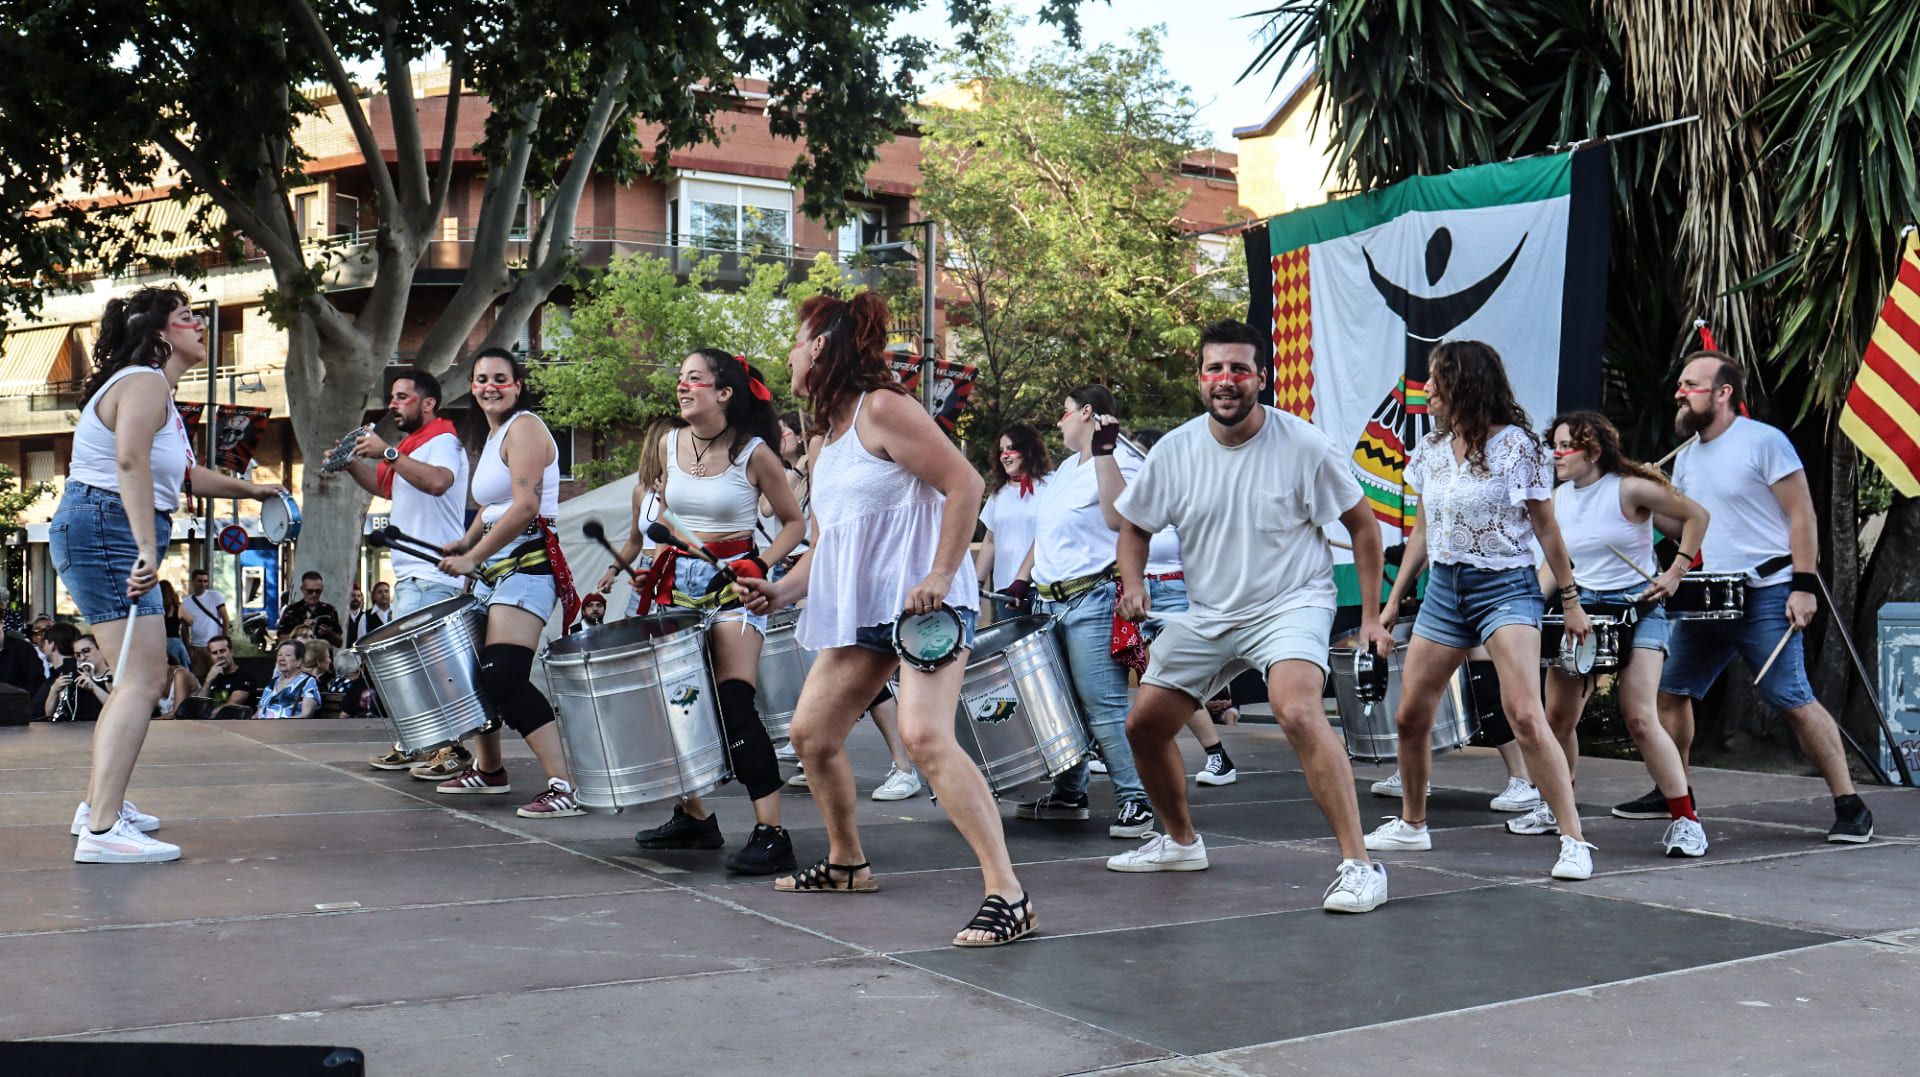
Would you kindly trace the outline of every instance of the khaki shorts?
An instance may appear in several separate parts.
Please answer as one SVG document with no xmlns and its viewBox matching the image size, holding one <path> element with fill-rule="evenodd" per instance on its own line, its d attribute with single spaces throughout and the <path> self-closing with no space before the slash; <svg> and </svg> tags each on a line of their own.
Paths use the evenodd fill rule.
<svg viewBox="0 0 1920 1077">
<path fill-rule="evenodd" d="M 1180 692 L 1197 701 L 1208 699 L 1241 672 L 1252 670 L 1264 676 L 1276 662 L 1291 660 L 1308 662 L 1325 673 L 1328 668 L 1329 642 L 1335 610 L 1326 607 L 1305 607 L 1223 629 L 1215 621 L 1196 624 L 1185 617 L 1166 617 L 1160 632 L 1150 646 L 1149 667 L 1141 683 Z"/>
</svg>

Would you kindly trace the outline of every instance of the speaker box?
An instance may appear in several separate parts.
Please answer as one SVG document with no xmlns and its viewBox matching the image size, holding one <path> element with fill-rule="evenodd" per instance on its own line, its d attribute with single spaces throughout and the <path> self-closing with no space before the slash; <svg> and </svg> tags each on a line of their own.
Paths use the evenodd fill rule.
<svg viewBox="0 0 1920 1077">
<path fill-rule="evenodd" d="M 364 1077 L 365 1059 L 361 1051 L 347 1047 L 238 1045 L 171 1043 L 130 1043 L 29 1042 L 0 1044 L 0 1074 L 60 1074 L 66 1077 L 103 1077 L 133 1074 L 152 1077 Z"/>
</svg>

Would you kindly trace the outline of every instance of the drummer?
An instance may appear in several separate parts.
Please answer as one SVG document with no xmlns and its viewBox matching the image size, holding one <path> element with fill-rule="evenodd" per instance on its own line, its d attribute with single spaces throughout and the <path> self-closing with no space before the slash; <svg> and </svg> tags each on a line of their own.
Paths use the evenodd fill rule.
<svg viewBox="0 0 1920 1077">
<path fill-rule="evenodd" d="M 1620 611 L 1639 603 L 1640 612 L 1616 682 L 1620 712 L 1672 819 L 1661 843 L 1668 857 L 1700 857 L 1708 851 L 1708 841 L 1687 789 L 1683 764 L 1670 736 L 1658 721 L 1655 703 L 1670 625 L 1661 601 L 1679 585 L 1707 531 L 1708 512 L 1676 491 L 1659 470 L 1629 460 L 1621 453 L 1619 432 L 1606 418 L 1594 412 L 1575 412 L 1556 417 L 1548 427 L 1558 485 L 1553 494 L 1554 514 L 1566 542 L 1582 604 L 1591 613 L 1608 606 Z M 1577 725 L 1595 683 L 1591 676 L 1573 676 L 1551 666 L 1545 684 L 1547 720 L 1563 750 L 1570 779 L 1576 776 L 1579 748 Z M 1559 834 L 1553 810 L 1544 804 L 1505 824 L 1514 834 Z M 1666 534 L 1678 534 L 1680 552 L 1664 571 L 1654 576 L 1654 524 Z M 1543 566 L 1538 574 L 1543 591 L 1551 586 L 1550 572 Z"/>
<path fill-rule="evenodd" d="M 998 450 L 992 465 L 988 496 L 980 516 L 985 532 L 976 559 L 976 573 L 988 591 L 1006 588 L 1017 577 L 1022 562 L 1033 541 L 1038 500 L 1053 471 L 1050 454 L 1038 431 L 1028 423 L 1014 423 L 1005 428 L 998 439 Z M 1008 612 L 1003 599 L 991 599 L 996 621 L 1005 618 Z"/>
<path fill-rule="evenodd" d="M 790 362 L 793 392 L 811 402 L 813 426 L 827 436 L 812 468 L 815 544 L 780 582 L 743 579 L 750 608 L 763 613 L 811 596 L 796 627 L 799 645 L 819 652 L 797 706 L 791 733 L 828 831 L 829 855 L 802 871 L 775 881 L 775 889 L 787 893 L 870 892 L 878 888 L 862 847 L 855 816 L 856 790 L 844 742 L 859 714 L 897 671 L 900 729 L 912 759 L 981 864 L 985 895 L 977 914 L 953 939 L 954 946 L 994 946 L 1031 934 L 1037 923 L 1030 898 L 1014 874 L 996 806 L 984 776 L 957 743 L 954 717 L 977 616 L 978 584 L 966 551 L 976 524 L 983 483 L 942 430 L 893 379 L 886 354 L 888 307 L 877 294 L 865 291 L 846 301 L 821 294 L 803 302 Z M 961 620 L 960 648 L 955 660 L 930 672 L 904 665 L 891 644 L 892 629 L 902 617 L 931 612 L 946 606 Z"/>
<path fill-rule="evenodd" d="M 631 595 L 626 611 L 628 617 L 643 615 L 651 610 L 651 597 L 644 594 L 644 572 L 651 564 L 655 544 L 645 531 L 659 519 L 661 489 L 664 483 L 665 467 L 661 452 L 668 433 L 674 428 L 671 420 L 659 419 L 647 426 L 640 443 L 636 472 L 636 483 L 631 498 L 629 536 L 619 552 L 619 560 L 609 565 L 594 590 L 607 595 L 622 571 L 621 561 L 632 566 L 635 571 L 630 579 Z"/>
<path fill-rule="evenodd" d="M 1835 819 L 1826 837 L 1830 842 L 1862 843 L 1873 837 L 1873 817 L 1854 787 L 1835 720 L 1815 698 L 1806 675 L 1802 632 L 1818 610 L 1818 529 L 1805 471 L 1791 443 L 1780 430 L 1741 415 L 1745 374 L 1729 356 L 1708 350 L 1688 357 L 1676 390 L 1676 430 L 1699 439 L 1678 452 L 1673 471 L 1675 486 L 1710 511 L 1715 522 L 1701 549 L 1706 572 L 1746 575 L 1744 618 L 1736 621 L 1675 621 L 1669 661 L 1660 682 L 1659 713 L 1685 764 L 1694 734 L 1693 703 L 1707 692 L 1737 650 L 1751 671 L 1761 670 L 1776 647 L 1785 643 L 1768 674 L 1756 687 L 1763 701 L 1787 714 L 1802 749 L 1820 771 L 1834 797 Z M 1614 815 L 1645 819 L 1658 807 L 1657 792 L 1614 808 Z"/>
<path fill-rule="evenodd" d="M 577 613 L 578 599 L 553 527 L 559 492 L 558 446 L 536 413 L 525 370 L 511 352 L 498 347 L 479 352 L 472 367 L 471 394 L 487 427 L 468 491 L 480 510 L 465 535 L 450 546 L 437 568 L 453 577 L 482 573 L 473 593 L 486 609 L 486 637 L 480 656 L 480 686 L 504 722 L 522 735 L 548 776 L 545 790 L 516 814 L 534 820 L 584 815 L 574 798 L 552 705 L 531 682 L 534 651 L 558 600 L 563 607 L 563 632 Z M 500 749 L 500 734 L 496 728 L 474 737 L 472 764 L 466 772 L 435 787 L 442 794 L 505 795 L 512 790 Z"/>
<path fill-rule="evenodd" d="M 665 474 L 661 505 L 735 578 L 766 578 L 768 563 L 781 561 L 804 535 L 804 523 L 775 448 L 780 436 L 770 391 L 746 359 L 705 347 L 684 358 L 678 379 L 679 422 L 661 443 Z M 758 670 L 768 618 L 741 608 L 736 591 L 713 565 L 670 546 L 661 549 L 649 574 L 657 607 L 709 613 L 706 636 L 731 770 L 752 799 L 756 824 L 745 845 L 726 861 L 730 871 L 764 876 L 797 868 L 790 836 L 781 825 L 780 794 L 783 783 L 771 740 L 759 717 L 756 698 Z M 665 823 L 634 835 L 644 849 L 718 849 L 725 844 L 717 818 L 698 796 L 688 796 Z M 769 546 L 756 552 L 753 536 L 762 496 L 770 502 L 781 525 Z"/>
<path fill-rule="evenodd" d="M 1430 850 L 1426 808 L 1433 721 L 1444 688 L 1475 645 L 1486 645 L 1497 668 L 1503 709 L 1536 785 L 1561 826 L 1560 854 L 1549 874 L 1564 881 L 1590 878 L 1593 848 L 1582 835 L 1565 758 L 1551 738 L 1540 699 L 1540 605 L 1531 546 L 1537 540 L 1559 584 L 1567 631 L 1580 640 L 1590 631 L 1552 508 L 1550 471 L 1545 448 L 1530 430 L 1495 349 L 1481 341 L 1442 341 L 1431 353 L 1427 400 L 1437 428 L 1420 441 L 1405 469 L 1406 485 L 1419 496 L 1419 509 L 1391 595 L 1379 616 L 1388 629 L 1431 552 L 1434 565 L 1404 665 L 1396 722 L 1403 811 L 1366 836 L 1366 848 L 1376 851 Z"/>
<path fill-rule="evenodd" d="M 1302 763 L 1309 790 L 1335 833 L 1344 859 L 1322 902 L 1328 911 L 1364 914 L 1388 899 L 1386 871 L 1366 854 L 1351 768 L 1344 747 L 1325 719 L 1320 700 L 1336 603 L 1331 554 L 1321 528 L 1338 519 L 1353 536 L 1355 562 L 1362 585 L 1361 641 L 1390 653 L 1394 640 L 1378 619 L 1378 583 L 1382 575 L 1382 547 L 1370 510 L 1344 455 L 1312 424 L 1259 402 L 1262 338 L 1245 323 L 1222 320 L 1203 330 L 1198 376 L 1207 412 L 1161 439 L 1115 505 L 1125 522 L 1118 539 L 1119 568 L 1125 586 L 1120 615 L 1134 622 L 1156 615 L 1164 621 L 1127 723 L 1127 734 L 1164 830 L 1137 849 L 1109 859 L 1109 869 L 1128 872 L 1189 871 L 1208 867 L 1205 849 L 1188 813 L 1184 770 L 1175 738 L 1197 706 L 1246 667 L 1264 675 L 1274 715 Z M 1172 527 L 1183 541 L 1188 603 L 1185 612 L 1157 611 L 1145 580 L 1151 535 Z"/>
</svg>

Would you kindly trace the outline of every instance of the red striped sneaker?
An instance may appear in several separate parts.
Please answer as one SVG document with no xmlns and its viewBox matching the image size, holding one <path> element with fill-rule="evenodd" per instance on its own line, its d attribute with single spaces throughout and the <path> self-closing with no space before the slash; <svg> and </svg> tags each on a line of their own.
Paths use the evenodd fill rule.
<svg viewBox="0 0 1920 1077">
<path fill-rule="evenodd" d="M 492 775 L 486 775 L 477 768 L 469 768 L 465 773 L 436 785 L 435 792 L 441 794 L 505 794 L 511 791 L 510 779 L 504 768 Z"/>
<path fill-rule="evenodd" d="M 573 787 L 564 779 L 553 777 L 548 779 L 548 788 L 531 802 L 517 810 L 517 816 L 533 819 L 547 819 L 583 815 L 586 811 L 578 805 L 573 795 Z"/>
</svg>

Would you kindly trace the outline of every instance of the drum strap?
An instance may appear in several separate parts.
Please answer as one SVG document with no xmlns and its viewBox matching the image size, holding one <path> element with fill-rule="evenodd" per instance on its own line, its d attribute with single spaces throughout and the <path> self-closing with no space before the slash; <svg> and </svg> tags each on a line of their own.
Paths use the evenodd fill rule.
<svg viewBox="0 0 1920 1077">
<path fill-rule="evenodd" d="M 521 545 L 507 558 L 481 566 L 479 572 L 482 580 L 490 586 L 496 585 L 506 577 L 521 572 L 546 575 L 549 564 L 549 555 L 544 543 L 529 542 Z"/>
</svg>

